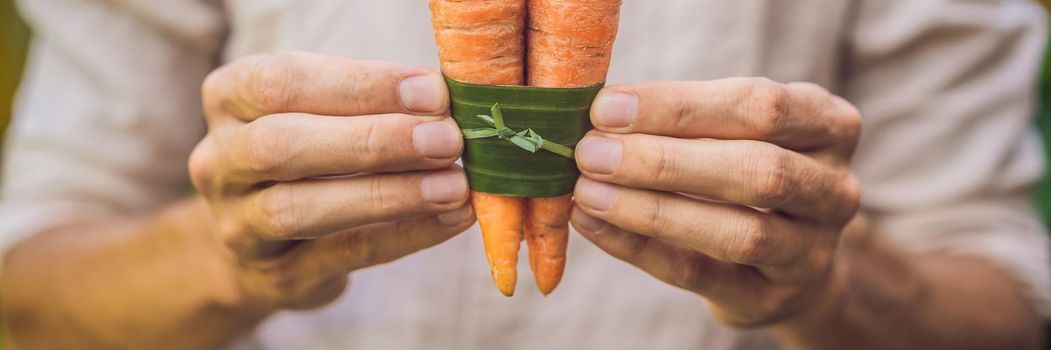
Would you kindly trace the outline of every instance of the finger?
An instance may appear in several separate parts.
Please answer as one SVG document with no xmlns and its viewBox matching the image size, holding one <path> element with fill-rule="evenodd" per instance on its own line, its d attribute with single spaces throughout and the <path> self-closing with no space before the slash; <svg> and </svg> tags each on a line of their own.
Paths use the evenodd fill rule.
<svg viewBox="0 0 1051 350">
<path fill-rule="evenodd" d="M 762 271 L 786 278 L 794 278 L 797 270 L 801 272 L 809 272 L 808 250 L 823 242 L 821 235 L 775 215 L 770 215 L 749 208 L 719 203 L 696 200 L 672 193 L 633 189 L 582 178 L 578 183 L 575 193 L 577 204 L 584 212 L 625 230 L 654 238 L 665 240 L 702 253 L 719 260 L 757 267 Z"/>
<path fill-rule="evenodd" d="M 408 220 L 369 225 L 309 242 L 308 257 L 303 263 L 306 269 L 320 271 L 324 273 L 344 273 L 388 262 L 441 243 L 462 232 L 474 223 L 474 213 L 470 206 L 466 205 L 453 211 L 433 216 Z"/>
<path fill-rule="evenodd" d="M 316 240 L 301 241 L 282 255 L 260 260 L 243 260 L 250 274 L 246 280 L 248 289 L 260 298 L 281 307 L 297 309 L 312 309 L 325 305 L 338 297 L 347 285 L 347 273 L 357 269 L 387 262 L 440 243 L 463 231 L 475 221 L 470 207 L 466 205 L 450 212 L 420 218 L 362 226 Z"/>
<path fill-rule="evenodd" d="M 635 266 L 669 284 L 713 298 L 736 293 L 739 286 L 750 285 L 755 276 L 737 270 L 737 266 L 708 257 L 701 253 L 646 236 L 628 232 L 588 214 L 579 207 L 574 207 L 570 221 L 581 235 L 612 256 Z"/>
<path fill-rule="evenodd" d="M 434 172 L 365 175 L 331 179 L 317 179 L 277 184 L 252 194 L 239 203 L 240 218 L 259 239 L 273 241 L 316 238 L 359 226 L 449 211 L 463 206 L 468 197 L 467 182 L 463 170 L 457 167 Z"/>
<path fill-rule="evenodd" d="M 270 55 L 254 55 L 237 60 L 215 71 L 206 78 L 202 90 L 206 114 L 211 118 L 232 117 L 246 122 L 270 114 L 296 112 L 324 115 L 348 116 L 393 113 L 441 115 L 448 109 L 447 89 L 441 75 L 428 69 L 376 61 L 360 61 L 305 52 L 293 52 Z"/>
<path fill-rule="evenodd" d="M 738 327 L 757 327 L 775 320 L 782 313 L 786 292 L 794 292 L 795 286 L 772 283 L 754 268 L 721 262 L 691 250 L 650 237 L 629 232 L 589 215 L 577 207 L 573 213 L 572 222 L 580 234 L 612 256 L 629 263 L 665 282 L 702 295 L 715 304 L 712 311 L 719 320 Z M 720 312 L 733 309 L 732 313 Z"/>
<path fill-rule="evenodd" d="M 393 172 L 442 168 L 453 164 L 462 152 L 462 138 L 454 121 L 447 117 L 419 117 L 402 114 L 392 114 L 353 118 L 337 118 L 293 113 L 272 115 L 254 121 L 228 134 L 217 156 L 222 177 L 236 190 L 265 181 L 289 181 L 318 176 L 381 172 Z"/>
<path fill-rule="evenodd" d="M 791 215 L 825 222 L 844 223 L 852 217 L 858 206 L 858 184 L 849 171 L 827 166 L 801 154 L 764 142 L 741 140 L 721 140 L 707 139 L 689 140 L 641 134 L 622 135 L 592 132 L 577 146 L 576 157 L 579 167 L 584 175 L 595 180 L 628 186 L 662 191 L 683 192 L 754 207 L 777 209 Z"/>
<path fill-rule="evenodd" d="M 843 149 L 853 149 L 860 127 L 860 118 L 857 110 L 841 99 L 836 98 L 825 90 L 813 84 L 781 84 L 765 79 L 745 78 L 700 82 L 652 82 L 607 87 L 597 98 L 592 111 L 592 121 L 597 129 L 611 133 L 643 133 L 684 138 L 747 139 L 769 142 L 791 149 L 804 151 L 833 146 Z"/>
</svg>

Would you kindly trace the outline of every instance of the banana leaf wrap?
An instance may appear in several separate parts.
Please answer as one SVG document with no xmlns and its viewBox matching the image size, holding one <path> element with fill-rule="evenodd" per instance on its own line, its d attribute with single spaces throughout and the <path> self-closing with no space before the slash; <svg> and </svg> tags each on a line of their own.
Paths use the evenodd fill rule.
<svg viewBox="0 0 1051 350">
<path fill-rule="evenodd" d="M 501 115 L 506 128 L 518 133 L 517 141 L 527 138 L 572 149 L 592 127 L 589 116 L 591 104 L 603 85 L 580 88 L 543 88 L 523 86 L 496 86 L 468 84 L 446 78 L 450 93 L 452 115 L 466 136 L 471 131 L 490 129 L 495 134 L 497 130 L 491 121 L 494 114 Z M 572 193 L 579 172 L 574 159 L 558 154 L 547 147 L 530 147 L 503 137 L 466 137 L 463 164 L 472 190 L 491 194 L 526 197 L 554 197 Z"/>
</svg>

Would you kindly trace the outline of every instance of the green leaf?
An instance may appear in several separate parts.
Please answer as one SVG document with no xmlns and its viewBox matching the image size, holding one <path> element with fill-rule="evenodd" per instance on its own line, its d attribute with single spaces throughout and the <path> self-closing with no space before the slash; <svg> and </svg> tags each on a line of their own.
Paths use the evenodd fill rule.
<svg viewBox="0 0 1051 350">
<path fill-rule="evenodd" d="M 528 136 L 533 142 L 534 143 L 539 146 L 543 145 L 545 141 L 543 139 L 540 135 L 531 129 L 527 129 L 528 135 L 530 136 Z"/>
<path fill-rule="evenodd" d="M 570 159 L 575 160 L 574 149 L 562 145 L 544 141 L 541 145 L 542 149 L 546 150 L 553 153 L 564 157 Z"/>
<path fill-rule="evenodd" d="M 494 194 L 531 197 L 553 197 L 571 193 L 579 173 L 573 157 L 573 148 L 591 127 L 589 117 L 590 105 L 602 85 L 577 89 L 556 89 L 516 86 L 487 86 L 461 83 L 447 78 L 452 103 L 452 114 L 461 129 L 465 130 L 465 149 L 463 162 L 472 190 Z M 468 134 L 487 137 L 468 138 Z M 475 132 L 476 129 L 488 130 Z"/>
<path fill-rule="evenodd" d="M 540 145 L 534 143 L 529 139 L 519 135 L 515 135 L 508 140 L 523 149 L 532 153 L 536 153 L 540 149 Z"/>
<path fill-rule="evenodd" d="M 469 140 L 476 139 L 484 138 L 495 137 L 500 135 L 496 129 L 488 128 L 478 128 L 474 129 L 464 129 L 460 131 L 464 134 L 464 138 Z"/>
<path fill-rule="evenodd" d="M 504 122 L 502 112 L 499 103 L 495 103 L 491 108 L 491 114 L 493 121 L 494 119 L 494 124 L 497 129 L 503 129 L 507 128 Z"/>
<path fill-rule="evenodd" d="M 518 132 L 506 127 L 498 127 L 492 128 L 485 128 L 463 129 L 462 132 L 465 139 L 469 140 L 496 137 L 506 140 L 529 152 L 534 153 L 542 149 L 546 149 L 556 154 L 572 159 L 572 149 L 568 147 L 548 142 L 547 142 L 536 132 L 531 128 Z M 476 117 L 488 123 L 492 122 L 493 125 L 504 125 L 502 113 L 498 102 L 490 109 L 494 116 L 476 115 Z M 544 147 L 546 143 L 549 147 Z M 566 151 L 564 150 L 569 150 L 568 155 Z"/>
<path fill-rule="evenodd" d="M 476 117 L 484 121 L 490 126 L 495 127 L 496 125 L 494 119 L 488 115 L 476 115 Z"/>
</svg>

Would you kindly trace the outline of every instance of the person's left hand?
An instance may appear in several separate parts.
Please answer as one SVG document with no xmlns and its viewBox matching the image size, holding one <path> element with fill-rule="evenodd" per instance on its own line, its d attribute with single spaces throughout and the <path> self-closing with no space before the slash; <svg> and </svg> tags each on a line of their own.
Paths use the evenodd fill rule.
<svg viewBox="0 0 1051 350">
<path fill-rule="evenodd" d="M 834 281 L 832 271 L 840 234 L 859 209 L 859 184 L 847 165 L 859 138 L 861 120 L 856 107 L 816 85 L 805 83 L 780 84 L 766 79 L 741 78 L 706 82 L 659 82 L 611 86 L 602 91 L 594 105 L 591 118 L 596 128 L 577 147 L 576 156 L 583 175 L 575 189 L 576 204 L 571 221 L 580 233 L 603 250 L 642 269 L 664 281 L 707 297 L 718 320 L 737 327 L 765 325 L 797 315 L 814 304 Z"/>
</svg>

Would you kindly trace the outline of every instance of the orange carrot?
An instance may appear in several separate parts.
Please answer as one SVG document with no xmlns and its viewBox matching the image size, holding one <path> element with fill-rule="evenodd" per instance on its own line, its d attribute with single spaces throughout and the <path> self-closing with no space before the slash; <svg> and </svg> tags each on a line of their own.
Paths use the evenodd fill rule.
<svg viewBox="0 0 1051 350">
<path fill-rule="evenodd" d="M 487 85 L 522 85 L 524 81 L 525 34 L 526 0 L 430 0 L 433 26 L 443 73 L 452 79 L 462 82 Z M 472 191 L 471 200 L 481 228 L 486 254 L 494 282 L 500 291 L 507 296 L 513 295 L 517 280 L 517 265 L 525 206 L 524 198 L 502 196 Z"/>
<path fill-rule="evenodd" d="M 536 284 L 540 292 L 545 295 L 552 292 L 561 280 L 564 271 L 568 238 L 568 223 L 573 203 L 571 194 L 559 197 L 541 198 L 529 198 L 527 205 L 525 236 L 529 251 L 529 261 L 536 280 Z"/>
<path fill-rule="evenodd" d="M 525 0 L 430 0 L 433 26 L 443 73 L 453 79 L 461 82 L 486 85 L 522 85 L 524 81 L 524 65 L 525 45 L 524 41 L 525 11 Z"/>
<path fill-rule="evenodd" d="M 530 0 L 528 4 L 529 18 L 528 49 L 528 85 L 542 87 L 565 88 L 590 86 L 604 82 L 609 67 L 611 54 L 619 23 L 619 10 L 622 0 Z"/>
<path fill-rule="evenodd" d="M 528 85 L 541 87 L 566 88 L 591 86 L 604 82 L 610 62 L 611 53 L 618 28 L 621 0 L 530 0 L 528 4 L 529 22 L 528 45 Z M 529 251 L 530 265 L 536 279 L 538 289 L 545 295 L 553 291 L 562 278 L 568 241 L 568 223 L 572 205 L 572 195 L 552 198 L 530 198 L 527 207 L 526 235 Z"/>
<path fill-rule="evenodd" d="M 523 217 L 522 209 L 525 205 L 525 198 L 494 195 L 480 192 L 472 192 L 471 197 L 472 205 L 475 209 L 478 221 L 481 227 L 483 241 L 493 280 L 499 290 L 506 296 L 513 296 L 517 282 L 517 272 L 518 254 L 520 246 Z"/>
<path fill-rule="evenodd" d="M 452 79 L 467 83 L 490 85 L 521 85 L 527 81 L 530 86 L 562 88 L 590 86 L 604 82 L 609 65 L 610 56 L 619 21 L 620 0 L 430 0 L 434 30 L 443 72 Z M 558 284 L 562 277 L 568 240 L 568 222 L 572 204 L 572 195 L 550 198 L 522 198 L 472 192 L 471 198 L 481 226 L 484 244 L 495 284 L 506 295 L 511 296 L 515 290 L 517 257 L 524 222 L 531 266 L 539 290 L 547 296 Z M 529 32 L 525 31 L 527 12 Z M 525 50 L 527 37 L 529 52 Z"/>
</svg>

